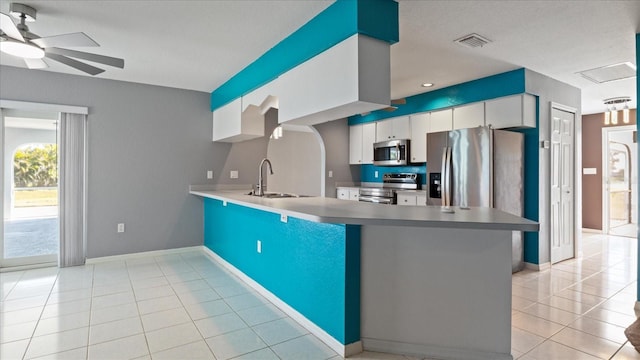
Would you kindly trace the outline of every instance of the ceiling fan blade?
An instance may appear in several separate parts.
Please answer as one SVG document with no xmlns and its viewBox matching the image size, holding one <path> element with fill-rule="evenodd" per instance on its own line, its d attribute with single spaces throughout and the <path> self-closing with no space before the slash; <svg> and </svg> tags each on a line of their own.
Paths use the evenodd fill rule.
<svg viewBox="0 0 640 360">
<path fill-rule="evenodd" d="M 391 105 L 405 105 L 406 103 L 406 98 L 401 98 L 399 99 L 394 99 L 390 101 Z"/>
<path fill-rule="evenodd" d="M 107 65 L 120 68 L 124 68 L 124 60 L 119 58 L 112 57 L 78 51 L 52 47 L 50 48 L 45 48 L 45 53 L 50 54 L 55 54 L 62 55 L 75 58 L 78 58 Z"/>
<path fill-rule="evenodd" d="M 35 59 L 25 58 L 24 61 L 28 68 L 31 69 L 39 69 L 48 68 L 48 65 L 44 60 L 40 59 Z"/>
<path fill-rule="evenodd" d="M 10 17 L 10 16 L 0 12 L 0 30 L 8 36 L 12 38 L 20 41 L 25 43 L 25 40 L 20 32 Z"/>
<path fill-rule="evenodd" d="M 394 106 L 391 106 L 384 108 L 381 110 L 388 112 L 392 112 L 398 109 L 398 107 Z"/>
<path fill-rule="evenodd" d="M 78 47 L 99 46 L 99 44 L 85 34 L 81 32 L 66 34 L 47 37 L 43 37 L 31 40 L 34 43 L 39 46 L 44 48 L 51 47 Z"/>
<path fill-rule="evenodd" d="M 45 53 L 45 57 L 59 62 L 91 75 L 96 75 L 105 71 L 106 70 L 89 65 L 67 57 L 62 55 L 47 53 Z"/>
</svg>

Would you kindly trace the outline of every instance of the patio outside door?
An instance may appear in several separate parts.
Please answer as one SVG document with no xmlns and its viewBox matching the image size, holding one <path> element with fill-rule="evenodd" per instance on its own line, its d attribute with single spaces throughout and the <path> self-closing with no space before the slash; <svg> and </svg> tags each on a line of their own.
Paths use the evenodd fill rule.
<svg viewBox="0 0 640 360">
<path fill-rule="evenodd" d="M 3 229 L 0 239 L 0 264 L 1 268 L 48 263 L 56 264 L 59 248 L 58 183 L 58 113 L 34 113 L 11 109 L 2 109 L 2 144 L 0 151 L 2 162 L 2 200 Z"/>
</svg>

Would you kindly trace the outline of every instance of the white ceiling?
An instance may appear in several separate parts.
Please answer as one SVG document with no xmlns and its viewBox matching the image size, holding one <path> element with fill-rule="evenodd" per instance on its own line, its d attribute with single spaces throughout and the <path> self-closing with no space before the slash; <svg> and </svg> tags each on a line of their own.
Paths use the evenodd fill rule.
<svg viewBox="0 0 640 360">
<path fill-rule="evenodd" d="M 596 85 L 575 73 L 580 71 L 623 62 L 635 63 L 635 34 L 640 32 L 640 1 L 596 1 L 592 0 L 536 1 L 437 1 L 399 0 L 400 16 L 400 42 L 391 47 L 391 92 L 393 99 L 426 92 L 420 85 L 424 82 L 435 82 L 435 89 L 523 67 L 546 75 L 582 89 L 582 111 L 586 114 L 604 111 L 603 99 L 620 96 L 630 96 L 632 109 L 637 105 L 635 78 Z M 82 31 L 102 45 L 98 48 L 75 48 L 82 51 L 125 58 L 125 69 L 109 68 L 97 77 L 211 92 L 258 57 L 331 4 L 330 0 L 260 0 L 226 1 L 126 0 L 99 1 L 17 0 L 38 9 L 37 22 L 29 24 L 31 31 L 41 36 L 48 36 Z M 468 33 L 477 33 L 493 41 L 482 48 L 468 49 L 452 41 Z M 77 70 L 49 61 L 51 71 L 83 75 Z M 0 65 L 23 66 L 22 61 L 2 53 Z M 1 0 L 0 11 L 7 14 L 10 1 Z"/>
</svg>

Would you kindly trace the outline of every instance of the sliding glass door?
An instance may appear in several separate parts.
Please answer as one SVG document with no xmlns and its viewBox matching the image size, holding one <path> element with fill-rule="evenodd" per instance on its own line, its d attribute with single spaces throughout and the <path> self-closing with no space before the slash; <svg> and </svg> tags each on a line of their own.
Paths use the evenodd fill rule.
<svg viewBox="0 0 640 360">
<path fill-rule="evenodd" d="M 2 167 L 3 230 L 0 239 L 0 267 L 7 267 L 57 262 L 59 248 L 58 166 L 58 113 L 35 113 L 2 108 L 3 139 L 1 153 L 3 166 Z"/>
</svg>

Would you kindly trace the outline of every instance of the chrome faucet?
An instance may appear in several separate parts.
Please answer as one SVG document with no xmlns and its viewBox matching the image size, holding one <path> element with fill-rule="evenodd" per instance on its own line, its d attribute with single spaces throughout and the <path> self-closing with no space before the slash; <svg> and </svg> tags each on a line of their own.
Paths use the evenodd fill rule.
<svg viewBox="0 0 640 360">
<path fill-rule="evenodd" d="M 270 161 L 266 158 L 264 158 L 260 163 L 259 168 L 259 172 L 258 183 L 256 191 L 254 193 L 255 196 L 263 196 L 265 192 L 263 188 L 263 166 L 266 162 L 268 164 L 268 168 L 271 175 L 273 175 L 272 165 Z"/>
</svg>

